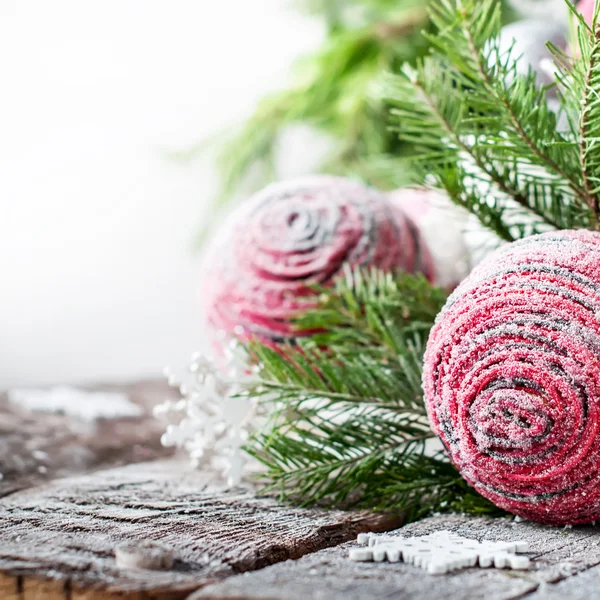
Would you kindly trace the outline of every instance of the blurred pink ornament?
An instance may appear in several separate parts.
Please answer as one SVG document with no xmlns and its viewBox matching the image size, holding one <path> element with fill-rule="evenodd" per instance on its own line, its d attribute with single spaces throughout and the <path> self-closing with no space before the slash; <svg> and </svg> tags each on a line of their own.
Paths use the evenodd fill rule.
<svg viewBox="0 0 600 600">
<path fill-rule="evenodd" d="M 224 224 L 206 250 L 202 267 L 202 282 L 203 312 L 213 329 L 222 333 L 223 337 L 257 338 L 274 343 L 284 341 L 299 335 L 291 323 L 291 317 L 315 304 L 310 298 L 315 284 L 329 286 L 343 273 L 343 265 L 373 267 L 388 271 L 422 272 L 429 280 L 435 280 L 435 268 L 431 254 L 418 228 L 400 205 L 390 201 L 386 195 L 352 180 L 329 176 L 312 176 L 271 185 L 242 204 Z"/>
</svg>

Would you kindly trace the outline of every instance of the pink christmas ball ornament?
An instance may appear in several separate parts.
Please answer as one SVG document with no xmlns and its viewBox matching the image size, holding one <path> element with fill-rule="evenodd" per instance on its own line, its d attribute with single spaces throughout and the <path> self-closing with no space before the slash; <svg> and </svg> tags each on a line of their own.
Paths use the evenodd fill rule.
<svg viewBox="0 0 600 600">
<path fill-rule="evenodd" d="M 479 265 L 451 296 L 431 332 L 425 358 L 423 382 L 428 412 L 432 426 L 458 470 L 477 491 L 503 509 L 532 520 L 558 525 L 586 523 L 600 519 L 600 234 L 586 231 L 564 231 L 539 235 L 502 247 Z"/>
<path fill-rule="evenodd" d="M 329 285 L 341 274 L 344 264 L 376 267 L 386 271 L 422 272 L 432 281 L 435 271 L 432 258 L 417 228 L 399 207 L 390 202 L 385 195 L 351 180 L 328 176 L 313 176 L 271 185 L 242 204 L 231 216 L 207 248 L 202 265 L 202 293 L 204 314 L 212 329 L 222 333 L 225 337 L 258 338 L 270 343 L 282 342 L 299 335 L 293 328 L 289 318 L 312 306 L 305 299 L 312 294 L 311 285 Z"/>
</svg>

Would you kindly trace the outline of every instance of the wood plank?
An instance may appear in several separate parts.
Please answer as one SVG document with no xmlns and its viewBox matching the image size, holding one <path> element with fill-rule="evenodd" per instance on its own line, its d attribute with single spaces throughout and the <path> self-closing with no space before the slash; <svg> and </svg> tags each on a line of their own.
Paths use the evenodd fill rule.
<svg viewBox="0 0 600 600">
<path fill-rule="evenodd" d="M 279 561 L 296 558 L 353 538 L 361 531 L 385 531 L 400 525 L 400 517 L 283 507 L 270 498 L 258 497 L 247 487 L 225 491 L 205 474 L 194 472 L 185 464 L 173 459 L 111 469 L 56 481 L 43 486 L 14 493 L 0 500 L 0 572 L 21 577 L 28 587 L 32 578 L 46 578 L 65 583 L 73 600 L 96 600 L 107 597 L 138 598 L 183 598 L 201 586 L 235 574 L 261 568 Z M 123 541 L 154 540 L 174 548 L 175 564 L 171 571 L 139 571 L 117 569 L 114 557 L 115 547 Z M 66 596 L 57 589 L 46 598 L 63 600 Z"/>
<path fill-rule="evenodd" d="M 107 391 L 121 391 L 127 393 L 131 402 L 142 408 L 142 414 L 138 417 L 99 420 L 94 422 L 85 422 L 70 416 L 25 410 L 8 401 L 7 394 L 0 395 L 0 497 L 57 477 L 62 477 L 103 467 L 150 460 L 171 455 L 173 451 L 160 446 L 160 436 L 164 428 L 151 414 L 152 407 L 167 397 L 172 397 L 173 392 L 163 381 L 148 381 L 125 386 L 98 386 L 92 389 Z"/>
<path fill-rule="evenodd" d="M 10 574 L 0 572 L 0 597 L 4 600 L 20 600 L 21 594 L 22 580 L 20 577 L 16 577 Z"/>
<path fill-rule="evenodd" d="M 22 582 L 21 599 L 26 600 L 45 600 L 49 598 L 61 598 L 69 599 L 70 591 L 64 581 L 56 580 L 45 580 L 25 579 Z"/>
<path fill-rule="evenodd" d="M 527 600 L 590 600 L 598 597 L 600 588 L 600 567 L 597 566 L 588 570 L 582 572 L 572 577 L 569 577 L 554 585 L 542 584 L 533 594 L 526 596 Z"/>
<path fill-rule="evenodd" d="M 431 576 L 411 565 L 380 563 L 353 563 L 347 557 L 349 548 L 356 544 L 348 543 L 308 555 L 296 561 L 288 561 L 242 576 L 236 576 L 204 588 L 192 596 L 190 600 L 258 599 L 285 600 L 320 598 L 331 600 L 354 600 L 388 598 L 407 600 L 436 599 L 467 599 L 506 600 L 524 597 L 543 587 L 547 590 L 567 584 L 556 583 L 568 578 L 569 585 L 575 583 L 573 575 L 600 563 L 600 548 L 597 544 L 597 529 L 592 527 L 557 529 L 511 519 L 489 519 L 449 515 L 433 517 L 405 527 L 393 533 L 397 535 L 422 535 L 441 530 L 450 530 L 472 539 L 507 540 L 526 539 L 530 544 L 533 570 L 524 572 L 474 568 L 443 576 Z"/>
</svg>

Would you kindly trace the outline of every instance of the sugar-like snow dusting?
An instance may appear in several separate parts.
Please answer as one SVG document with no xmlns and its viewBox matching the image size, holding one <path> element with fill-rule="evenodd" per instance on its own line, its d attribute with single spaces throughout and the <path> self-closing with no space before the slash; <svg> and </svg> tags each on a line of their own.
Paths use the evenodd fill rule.
<svg viewBox="0 0 600 600">
<path fill-rule="evenodd" d="M 92 422 L 104 419 L 115 419 L 129 417 L 137 417 L 143 414 L 143 408 L 131 402 L 127 394 L 120 392 L 90 391 L 70 386 L 59 386 L 47 389 L 13 389 L 9 391 L 8 396 L 10 402 L 22 408 L 36 412 L 55 413 L 70 416 L 85 422 Z"/>
<path fill-rule="evenodd" d="M 479 492 L 502 508 L 529 519 L 555 524 L 585 523 L 600 519 L 600 291 L 600 234 L 586 231 L 563 231 L 534 236 L 503 247 L 481 263 L 450 297 L 430 335 L 425 358 L 423 383 L 430 420 L 456 467 Z"/>
</svg>

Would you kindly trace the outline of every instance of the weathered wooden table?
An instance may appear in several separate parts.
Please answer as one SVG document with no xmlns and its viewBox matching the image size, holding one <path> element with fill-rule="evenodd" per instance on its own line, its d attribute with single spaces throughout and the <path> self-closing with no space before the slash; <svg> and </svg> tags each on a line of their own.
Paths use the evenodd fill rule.
<svg viewBox="0 0 600 600">
<path fill-rule="evenodd" d="M 0 569 L 0 600 L 192 599 L 312 599 L 342 600 L 387 598 L 420 599 L 600 598 L 600 531 L 594 527 L 555 529 L 509 519 L 494 520 L 453 515 L 438 516 L 401 528 L 401 534 L 422 534 L 447 528 L 471 538 L 499 540 L 528 539 L 534 568 L 529 572 L 471 569 L 445 576 L 431 576 L 409 565 L 379 563 L 355 564 L 347 559 L 348 550 L 359 531 L 395 531 L 402 525 L 399 517 L 365 513 L 297 509 L 277 504 L 273 499 L 258 496 L 250 487 L 224 490 L 209 473 L 195 472 L 158 443 L 162 426 L 153 420 L 149 408 L 170 393 L 162 384 L 149 382 L 128 387 L 132 400 L 144 408 L 143 416 L 86 423 L 68 416 L 32 413 L 9 404 L 5 397 L 0 397 Z M 174 548 L 175 562 L 169 570 L 137 570 L 117 567 L 114 552 L 119 543 L 155 540 Z"/>
</svg>

